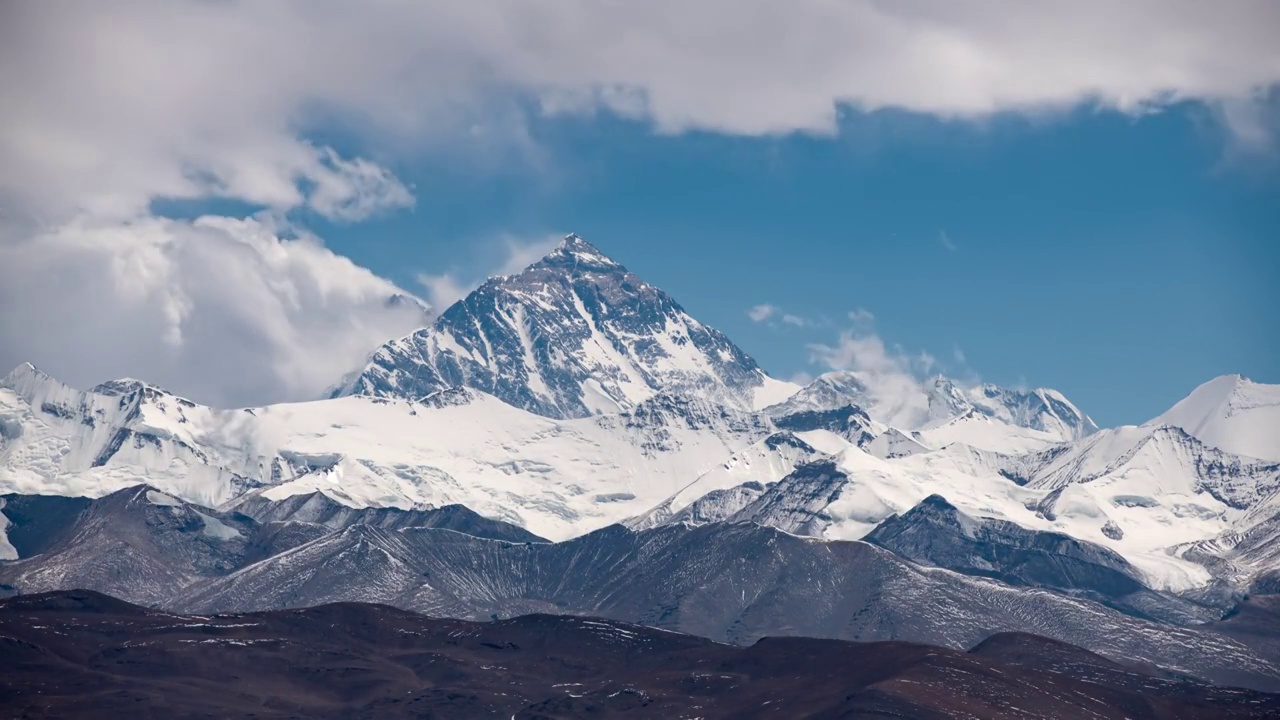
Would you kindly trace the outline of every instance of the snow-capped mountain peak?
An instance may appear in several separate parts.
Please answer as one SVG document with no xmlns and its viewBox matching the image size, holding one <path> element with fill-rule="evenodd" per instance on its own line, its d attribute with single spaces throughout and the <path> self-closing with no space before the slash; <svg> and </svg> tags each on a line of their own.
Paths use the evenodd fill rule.
<svg viewBox="0 0 1280 720">
<path fill-rule="evenodd" d="M 530 267 L 534 268 L 568 267 L 577 272 L 587 271 L 604 272 L 625 271 L 624 267 L 576 234 L 569 234 L 563 238 L 552 251 Z"/>
<path fill-rule="evenodd" d="M 914 439 L 932 447 L 941 447 L 954 442 L 962 442 L 989 450 L 1004 452 L 1024 452 L 1056 443 L 1081 439 L 1098 430 L 1093 421 L 1057 391 L 1048 389 L 1016 390 L 991 384 L 965 385 L 943 376 L 935 376 L 924 381 L 896 382 L 890 387 L 859 371 L 834 371 L 820 376 L 786 400 L 767 409 L 774 418 L 804 412 L 823 412 L 850 404 L 863 408 L 874 421 L 907 433 L 921 433 Z"/>
<path fill-rule="evenodd" d="M 984 414 L 1020 427 L 1047 432 L 1061 437 L 1065 440 L 1078 440 L 1098 430 L 1097 424 L 1057 390 L 1042 388 L 1027 390 L 1010 389 L 991 384 L 983 384 L 968 390 L 965 395 L 969 404 Z"/>
<path fill-rule="evenodd" d="M 1148 426 L 1171 425 L 1181 428 L 1204 443 L 1235 454 L 1270 460 L 1280 460 L 1280 385 L 1256 383 L 1239 375 L 1224 375 L 1204 383 L 1160 416 L 1148 422 Z"/>
<path fill-rule="evenodd" d="M 582 417 L 628 409 L 658 393 L 690 395 L 737 407 L 754 407 L 757 391 L 774 384 L 747 355 L 722 334 L 691 317 L 665 292 L 647 283 L 576 235 L 570 235 L 546 256 L 517 274 L 492 278 L 441 314 L 433 326 L 379 348 L 368 364 L 333 395 L 364 395 L 414 399 L 454 386 L 466 386 L 481 390 L 517 407 L 553 418 Z"/>
</svg>

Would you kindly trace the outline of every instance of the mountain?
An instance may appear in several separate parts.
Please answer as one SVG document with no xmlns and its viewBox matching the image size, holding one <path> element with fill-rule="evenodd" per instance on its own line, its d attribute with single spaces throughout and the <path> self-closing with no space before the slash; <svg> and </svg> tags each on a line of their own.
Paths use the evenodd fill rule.
<svg viewBox="0 0 1280 720">
<path fill-rule="evenodd" d="M 274 500 L 319 492 L 349 507 L 429 508 L 460 504 L 486 517 L 516 524 L 541 537 L 564 538 L 643 513 L 731 456 L 775 432 L 771 421 L 764 415 L 691 397 L 657 394 L 618 414 L 559 420 L 529 413 L 471 388 L 452 388 L 414 402 L 359 396 L 231 410 L 209 408 L 141 383 L 112 382 L 84 392 L 69 387 L 25 364 L 0 381 L 0 428 L 0 492 L 95 496 L 143 483 L 185 500 L 216 508 L 252 492 Z"/>
<path fill-rule="evenodd" d="M 1059 533 L 1027 529 L 1009 521 L 977 518 L 961 511 L 938 495 L 931 495 L 901 516 L 891 515 L 863 539 L 918 563 L 951 569 L 964 574 L 995 578 L 1010 584 L 1054 589 L 1075 596 L 1087 597 L 1142 617 L 1187 624 L 1217 619 L 1214 611 L 1152 591 L 1143 584 L 1143 574 L 1115 551 Z"/>
<path fill-rule="evenodd" d="M 1198 387 L 1188 396 L 1164 413 L 1146 424 L 1150 426 L 1168 425 L 1178 427 L 1206 444 L 1234 454 L 1280 462 L 1280 386 L 1256 383 L 1235 374 L 1216 378 Z"/>
<path fill-rule="evenodd" d="M 917 566 L 873 545 L 857 542 L 818 542 L 750 524 L 713 523 L 699 527 L 672 525 L 637 533 L 615 526 L 558 544 L 510 544 L 431 529 L 388 530 L 356 525 L 192 588 L 169 601 L 168 608 L 201 613 L 271 609 L 349 600 L 384 603 L 440 616 L 481 619 L 541 612 L 598 615 L 742 644 L 778 634 L 865 640 L 924 640 L 954 648 L 968 647 L 999 631 L 1021 631 L 1073 641 L 1109 656 L 1158 664 L 1219 682 L 1280 688 L 1280 670 L 1271 656 L 1260 656 L 1248 644 L 1192 629 L 1147 621 L 1085 600 Z"/>
<path fill-rule="evenodd" d="M 6 587 L 24 592 L 83 587 L 130 597 L 135 603 L 158 604 L 198 578 L 221 576 L 243 565 L 255 545 L 256 524 L 248 518 L 191 505 L 151 488 L 139 485 L 83 504 L 74 515 L 67 511 L 58 530 L 45 536 L 39 547 L 30 547 L 20 560 L 0 566 L 0 579 Z M 6 517 L 11 505 L 31 505 L 31 498 L 6 497 Z"/>
<path fill-rule="evenodd" d="M 414 400 L 458 385 L 478 389 L 512 405 L 540 415 L 561 419 L 614 413 L 634 407 L 658 393 L 692 396 L 747 409 L 769 403 L 793 389 L 766 376 L 751 358 L 719 332 L 690 317 L 670 296 L 645 282 L 576 235 L 568 235 L 550 254 L 517 274 L 493 278 L 443 312 L 432 326 L 376 350 L 368 364 L 334 392 L 334 396 L 363 395 Z"/>
<path fill-rule="evenodd" d="M 0 581 L 7 590 L 27 593 L 84 586 L 152 605 L 201 580 L 225 575 L 253 563 L 348 528 L 368 526 L 387 529 L 438 528 L 472 536 L 514 542 L 546 542 L 518 527 L 483 518 L 459 506 L 409 511 L 392 508 L 350 509 L 320 494 L 292 497 L 276 503 L 257 495 L 244 499 L 234 511 L 221 511 L 189 503 L 144 485 L 124 489 L 96 499 L 11 495 L 0 496 L 0 517 L 17 561 L 0 565 Z"/>
<path fill-rule="evenodd" d="M 1225 639 L 1207 631 L 1150 621 L 1091 602 L 1078 587 L 1058 593 L 1024 585 L 1045 580 L 1022 571 L 1023 587 L 920 566 L 868 543 L 814 541 L 750 523 L 669 524 L 639 533 L 615 525 L 562 543 L 514 542 L 466 534 L 450 529 L 355 522 L 339 529 L 312 522 L 258 522 L 245 515 L 195 506 L 144 485 L 92 501 L 58 532 L 46 536 L 40 553 L 0 565 L 0 583 L 8 593 L 27 594 L 79 586 L 170 610 L 212 613 L 305 606 L 338 601 L 378 602 L 447 617 L 482 618 L 540 612 L 599 615 L 745 644 L 767 635 L 922 640 L 962 649 L 1000 631 L 1029 632 L 1081 643 L 1108 656 L 1157 664 L 1219 682 L 1280 687 L 1279 657 L 1248 639 Z M 1114 587 L 1098 579 L 1107 555 L 1060 542 L 1049 547 L 1093 574 L 1076 577 L 1084 590 Z M 264 516 L 301 515 L 316 499 L 256 508 Z M 384 521 L 387 515 L 372 513 L 362 519 Z M 1047 568 L 1069 567 L 1050 558 Z M 10 497 L 19 506 L 31 499 Z"/>
<path fill-rule="evenodd" d="M 396 530 L 411 527 L 441 528 L 476 536 L 515 542 L 546 542 L 546 540 L 511 524 L 485 518 L 464 506 L 456 504 L 436 508 L 407 510 L 394 507 L 355 508 L 340 503 L 321 492 L 289 496 L 277 501 L 270 500 L 257 493 L 243 496 L 232 503 L 231 508 L 261 523 L 305 523 L 319 525 L 332 530 L 339 530 L 355 525 L 367 525 Z"/>
<path fill-rule="evenodd" d="M 671 522 L 755 522 L 828 539 L 860 539 L 893 513 L 901 514 L 934 493 L 962 510 L 1039 531 L 1058 532 L 1114 550 L 1142 571 L 1146 585 L 1181 592 L 1218 582 L 1238 593 L 1277 562 L 1241 539 L 1264 537 L 1262 525 L 1279 515 L 1280 468 L 1274 462 L 1237 456 L 1205 444 L 1177 427 L 1151 425 L 1103 430 L 1030 452 L 994 452 L 957 441 L 931 451 L 931 434 L 959 426 L 1040 434 L 968 408 L 965 415 L 912 433 L 885 426 L 854 404 L 820 410 L 802 404 L 815 395 L 809 391 L 760 413 L 687 395 L 657 393 L 619 413 L 561 420 L 530 413 L 473 388 L 454 387 L 414 401 L 362 396 L 234 410 L 210 409 L 138 381 L 116 381 L 78 392 L 24 364 L 0 382 L 0 490 L 29 494 L 98 496 L 144 482 L 178 499 L 231 510 L 239 498 L 259 496 L 272 501 L 318 493 L 346 508 L 394 507 L 412 510 L 460 505 L 484 518 L 518 526 L 534 537 L 561 540 L 619 521 L 641 529 Z M 824 480 L 798 472 L 800 466 L 827 458 L 838 465 Z M 963 396 L 956 387 L 937 382 L 949 398 Z"/>
<path fill-rule="evenodd" d="M 671 523 L 702 524 L 726 520 L 765 491 L 765 486 L 792 473 L 796 466 L 827 456 L 792 432 L 780 432 L 771 435 L 735 454 L 721 465 L 708 471 L 642 515 L 627 520 L 625 524 L 634 529 L 645 529 Z"/>
<path fill-rule="evenodd" d="M 979 412 L 987 416 L 1020 427 L 1045 432 L 1065 440 L 1079 440 L 1097 431 L 1098 426 L 1059 392 L 1051 389 L 1013 390 L 990 384 L 982 384 L 964 391 L 964 398 Z"/>
<path fill-rule="evenodd" d="M 911 382 L 882 383 L 859 371 L 834 371 L 820 376 L 788 398 L 766 410 L 774 417 L 831 411 L 850 405 L 863 409 L 872 421 L 904 433 L 912 433 L 916 441 L 935 448 L 959 442 L 994 451 L 1023 452 L 1041 449 L 1052 444 L 1082 439 L 1098 429 L 1092 420 L 1057 391 L 1048 389 L 1014 390 L 990 384 L 964 386 L 939 375 L 921 383 Z"/>
<path fill-rule="evenodd" d="M 170 717 L 209 715 L 221 717 L 540 718 L 596 717 L 811 718 L 840 717 L 1004 717 L 1009 709 L 1045 718 L 1262 718 L 1280 712 L 1278 696 L 1213 686 L 1127 667 L 1067 644 L 1025 634 L 996 635 L 968 652 L 912 643 L 857 643 L 801 638 L 769 638 L 746 648 L 604 619 L 536 615 L 485 623 L 434 619 L 384 606 L 348 603 L 290 611 L 208 617 L 159 613 L 83 590 L 0 601 L 0 630 L 7 644 L 0 660 L 0 692 L 19 716 L 118 717 L 136 714 L 141 705 Z"/>
<path fill-rule="evenodd" d="M 1008 455 L 956 444 L 937 450 L 885 454 L 876 445 L 888 432 L 861 449 L 828 431 L 799 432 L 793 436 L 815 450 L 792 458 L 792 471 L 780 477 L 762 473 L 752 477 L 715 475 L 690 485 L 660 508 L 691 508 L 695 516 L 761 524 L 797 534 L 828 539 L 861 539 L 893 515 L 903 515 L 933 494 L 962 511 L 985 521 L 1007 522 L 1029 533 L 1056 533 L 1115 552 L 1137 568 L 1143 583 L 1162 590 L 1184 592 L 1219 581 L 1241 592 L 1252 576 L 1276 566 L 1280 557 L 1256 549 L 1280 527 L 1280 464 L 1232 455 L 1207 446 L 1178 429 L 1165 426 L 1109 429 L 1035 453 Z M 685 521 L 677 512 L 668 521 Z"/>
<path fill-rule="evenodd" d="M 166 469 L 166 490 L 211 505 L 257 485 L 253 480 L 218 462 L 203 433 L 211 425 L 233 426 L 237 419 L 232 411 L 215 411 L 138 380 L 118 380 L 104 383 L 87 392 L 68 387 L 25 362 L 0 380 L 0 489 L 22 493 L 94 496 L 145 480 L 145 469 Z"/>
</svg>

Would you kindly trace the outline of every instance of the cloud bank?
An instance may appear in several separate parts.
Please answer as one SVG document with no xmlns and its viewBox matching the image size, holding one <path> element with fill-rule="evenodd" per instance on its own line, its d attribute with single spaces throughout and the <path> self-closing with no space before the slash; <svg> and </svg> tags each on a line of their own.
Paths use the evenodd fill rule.
<svg viewBox="0 0 1280 720">
<path fill-rule="evenodd" d="M 153 217 L 125 223 L 73 222 L 19 241 L 0 243 L 0 374 L 25 360 L 76 386 L 87 387 L 107 379 L 128 376 L 144 379 L 207 403 L 232 407 L 317 396 L 387 338 L 408 333 L 425 323 L 425 308 L 391 284 L 328 250 L 310 237 L 284 238 L 266 221 L 207 217 L 188 222 Z"/>
</svg>

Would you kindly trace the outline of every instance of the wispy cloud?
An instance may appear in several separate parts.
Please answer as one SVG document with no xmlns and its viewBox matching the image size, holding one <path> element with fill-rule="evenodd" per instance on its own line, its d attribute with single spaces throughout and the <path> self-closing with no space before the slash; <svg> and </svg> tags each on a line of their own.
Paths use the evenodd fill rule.
<svg viewBox="0 0 1280 720">
<path fill-rule="evenodd" d="M 847 313 L 847 318 L 852 322 L 855 327 L 864 328 L 872 326 L 875 321 L 875 315 L 870 311 L 864 308 L 859 307 Z"/>
<path fill-rule="evenodd" d="M 958 252 L 958 247 L 949 235 L 945 230 L 939 230 L 939 234 L 938 236 L 940 244 L 947 250 L 952 253 Z"/>
<path fill-rule="evenodd" d="M 876 331 L 874 316 L 867 310 L 861 308 L 847 313 L 852 326 L 840 331 L 834 341 L 829 343 L 812 343 L 807 346 L 811 364 L 822 371 L 851 371 L 857 374 L 873 401 L 875 413 L 889 423 L 903 427 L 911 427 L 927 421 L 929 413 L 928 377 L 951 370 L 942 361 L 926 350 L 911 352 L 900 346 L 887 344 Z M 958 346 L 953 349 L 953 356 L 963 364 L 963 355 Z"/>
<path fill-rule="evenodd" d="M 764 303 L 753 306 L 747 312 L 748 317 L 754 322 L 761 323 L 767 321 L 776 315 L 780 310 L 772 304 Z"/>
<path fill-rule="evenodd" d="M 753 322 L 763 324 L 775 329 L 785 326 L 802 328 L 811 326 L 815 324 L 812 320 L 796 313 L 786 312 L 779 306 L 769 303 L 762 303 L 749 308 L 746 314 Z"/>
<path fill-rule="evenodd" d="M 482 284 L 489 277 L 514 274 L 540 259 L 553 249 L 563 235 L 557 233 L 532 239 L 503 236 L 496 241 L 501 258 L 498 263 L 480 268 L 477 272 L 469 273 L 453 270 L 441 274 L 419 273 L 415 279 L 425 291 L 426 297 L 434 313 L 438 314 Z M 485 257 L 492 257 L 495 252 L 485 251 Z M 481 244 L 490 246 L 495 243 Z"/>
</svg>

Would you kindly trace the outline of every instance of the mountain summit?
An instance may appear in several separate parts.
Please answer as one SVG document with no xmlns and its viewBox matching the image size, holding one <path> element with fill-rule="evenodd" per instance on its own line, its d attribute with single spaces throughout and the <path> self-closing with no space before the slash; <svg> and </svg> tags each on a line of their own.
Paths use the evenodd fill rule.
<svg viewBox="0 0 1280 720">
<path fill-rule="evenodd" d="M 1236 454 L 1275 461 L 1280 459 L 1280 386 L 1257 383 L 1238 375 L 1224 375 L 1203 384 L 1163 414 L 1146 423 L 1151 426 L 1170 425 L 1178 427 L 1205 443 Z"/>
<path fill-rule="evenodd" d="M 492 278 L 441 314 L 432 326 L 387 344 L 375 352 L 366 366 L 334 392 L 334 396 L 353 394 L 416 399 L 450 387 L 465 386 L 485 391 L 512 405 L 552 418 L 579 417 L 628 409 L 658 393 L 690 395 L 734 406 L 753 407 L 759 389 L 780 384 L 766 376 L 752 359 L 724 335 L 692 318 L 665 292 L 645 282 L 576 234 L 567 236 L 551 253 L 517 274 Z"/>
</svg>

